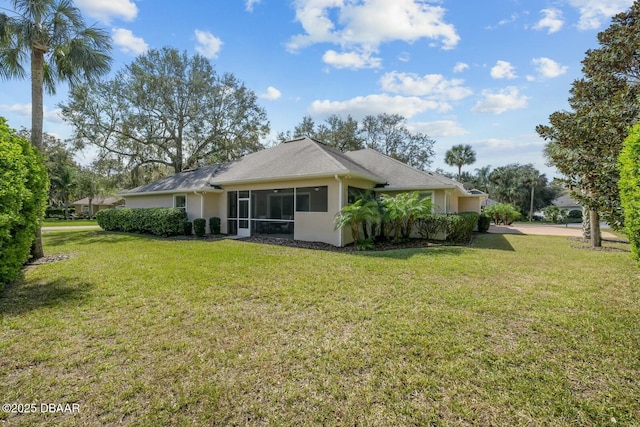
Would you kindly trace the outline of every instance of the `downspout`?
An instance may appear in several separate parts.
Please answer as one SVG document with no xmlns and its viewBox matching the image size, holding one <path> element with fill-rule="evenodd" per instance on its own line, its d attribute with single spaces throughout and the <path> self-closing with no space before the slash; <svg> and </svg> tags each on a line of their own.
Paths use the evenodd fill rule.
<svg viewBox="0 0 640 427">
<path fill-rule="evenodd" d="M 337 174 L 335 174 L 334 177 L 338 182 L 339 184 L 338 190 L 339 188 L 339 210 L 341 210 L 343 206 L 343 183 L 341 179 L 339 178 Z M 339 247 L 343 247 L 343 231 L 341 228 L 339 231 Z"/>
<path fill-rule="evenodd" d="M 201 196 L 200 197 L 200 202 L 201 200 L 200 209 L 200 218 L 204 218 L 204 194 L 202 193 L 198 193 L 195 189 L 193 194 Z"/>
</svg>

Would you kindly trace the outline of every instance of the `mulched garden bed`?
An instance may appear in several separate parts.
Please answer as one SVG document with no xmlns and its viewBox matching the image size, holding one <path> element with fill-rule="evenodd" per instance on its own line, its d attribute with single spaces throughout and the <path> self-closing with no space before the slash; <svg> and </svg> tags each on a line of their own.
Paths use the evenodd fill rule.
<svg viewBox="0 0 640 427">
<path fill-rule="evenodd" d="M 326 243 L 297 241 L 289 239 L 269 237 L 267 236 L 257 236 L 238 239 L 237 240 L 246 242 L 275 245 L 299 248 L 337 252 L 358 252 L 353 244 L 342 247 L 337 247 Z M 434 247 L 445 246 L 441 243 L 436 243 L 423 239 L 412 239 L 408 241 L 399 243 L 387 242 L 376 242 L 375 247 L 368 251 L 385 251 L 397 249 L 418 248 Z"/>
<path fill-rule="evenodd" d="M 583 246 L 572 245 L 571 247 L 577 249 L 591 250 L 595 251 L 614 252 L 630 252 L 630 250 L 626 248 L 613 247 L 607 246 L 595 247 L 585 245 Z M 624 240 L 620 239 L 606 239 L 602 238 L 602 243 L 608 243 L 629 244 L 629 241 Z M 570 238 L 568 240 L 587 244 L 591 243 L 589 239 L 579 238 Z"/>
</svg>

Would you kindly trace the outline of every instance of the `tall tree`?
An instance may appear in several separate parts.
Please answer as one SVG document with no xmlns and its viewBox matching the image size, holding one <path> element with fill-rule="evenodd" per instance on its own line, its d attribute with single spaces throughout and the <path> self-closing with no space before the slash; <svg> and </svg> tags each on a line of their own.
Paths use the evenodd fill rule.
<svg viewBox="0 0 640 427">
<path fill-rule="evenodd" d="M 446 152 L 445 157 L 445 163 L 450 166 L 457 166 L 458 170 L 458 174 L 457 175 L 459 181 L 460 179 L 462 166 L 466 165 L 470 165 L 476 162 L 476 154 L 470 145 L 461 145 L 454 145 L 451 149 Z"/>
<path fill-rule="evenodd" d="M 599 48 L 588 51 L 583 62 L 584 77 L 573 82 L 569 102 L 572 111 L 562 111 L 551 114 L 548 125 L 539 125 L 536 130 L 547 142 L 545 153 L 551 162 L 564 176 L 565 185 L 570 188 L 572 197 L 580 201 L 590 213 L 591 237 L 592 246 L 600 246 L 600 235 L 599 224 L 600 216 L 614 227 L 619 229 L 623 224 L 623 216 L 617 184 L 619 177 L 616 162 L 629 127 L 638 120 L 640 109 L 639 89 L 640 63 L 637 53 L 640 48 L 640 2 L 636 1 L 628 11 L 615 16 L 610 27 L 598 34 Z"/>
<path fill-rule="evenodd" d="M 406 125 L 406 120 L 402 115 L 381 113 L 376 116 L 367 116 L 362 120 L 361 133 L 366 147 L 371 148 L 416 168 L 424 170 L 430 166 L 434 155 L 433 146 L 435 141 L 425 134 L 418 132 L 410 132 Z"/>
<path fill-rule="evenodd" d="M 480 189 L 486 193 L 489 193 L 490 184 L 491 184 L 489 177 L 491 172 L 491 164 L 483 167 L 475 169 L 475 173 L 476 171 L 474 182 L 478 189 Z"/>
<path fill-rule="evenodd" d="M 102 29 L 86 26 L 79 10 L 68 0 L 12 0 L 13 11 L 0 13 L 0 78 L 8 79 L 17 78 L 22 79 L 27 76 L 26 67 L 29 60 L 31 85 L 32 108 L 31 143 L 42 152 L 43 146 L 43 88 L 50 94 L 54 94 L 56 83 L 60 81 L 67 81 L 72 86 L 76 85 L 84 79 L 91 79 L 109 72 L 111 43 L 108 34 Z M 39 229 L 32 250 L 32 257 L 37 258 L 44 256 Z"/>
<path fill-rule="evenodd" d="M 102 83 L 78 87 L 72 90 L 69 101 L 62 109 L 64 119 L 74 127 L 74 140 L 78 146 L 91 145 L 98 147 L 100 158 L 111 158 L 126 162 L 130 171 L 150 165 L 166 165 L 176 172 L 208 163 L 227 162 L 263 148 L 259 140 L 268 134 L 269 128 L 265 110 L 257 104 L 257 96 L 232 74 L 218 75 L 209 61 L 201 55 L 189 56 L 170 47 L 159 50 L 151 50 L 117 73 L 114 79 Z"/>
<path fill-rule="evenodd" d="M 547 206 L 560 194 L 560 189 L 554 185 L 549 185 L 547 178 L 530 164 L 523 165 L 517 164 L 510 164 L 505 166 L 497 167 L 490 173 L 489 178 L 492 184 L 491 191 L 491 197 L 501 203 L 508 203 L 517 207 L 521 214 L 525 216 L 530 212 L 532 199 L 534 211 Z M 531 191 L 532 185 L 535 185 L 535 191 Z"/>
</svg>

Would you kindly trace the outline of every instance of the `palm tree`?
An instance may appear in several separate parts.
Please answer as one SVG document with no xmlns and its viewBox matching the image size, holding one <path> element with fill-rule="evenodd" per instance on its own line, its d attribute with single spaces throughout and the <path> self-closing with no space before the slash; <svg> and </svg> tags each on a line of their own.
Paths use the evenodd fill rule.
<svg viewBox="0 0 640 427">
<path fill-rule="evenodd" d="M 352 204 L 343 207 L 336 217 L 335 222 L 335 228 L 340 229 L 344 227 L 349 227 L 351 231 L 352 237 L 356 244 L 361 241 L 360 236 L 360 226 L 362 225 L 366 227 L 367 222 L 377 222 L 379 218 L 378 204 L 372 200 L 366 201 L 362 198 L 357 200 Z"/>
<path fill-rule="evenodd" d="M 59 197 L 59 199 L 63 204 L 65 211 L 65 220 L 68 216 L 69 198 L 72 191 L 77 187 L 76 174 L 75 169 L 69 166 L 63 166 L 60 170 L 57 176 L 50 176 L 51 186 Z"/>
<path fill-rule="evenodd" d="M 480 189 L 486 193 L 489 193 L 489 187 L 491 182 L 489 177 L 491 173 L 491 164 L 483 167 L 475 169 L 476 175 L 476 182 Z"/>
<path fill-rule="evenodd" d="M 104 30 L 94 27 L 86 27 L 79 11 L 70 0 L 12 0 L 13 10 L 0 13 L 0 79 L 23 79 L 27 77 L 26 62 L 30 61 L 30 69 L 32 108 L 31 144 L 43 152 L 43 88 L 50 94 L 55 94 L 55 84 L 60 81 L 67 81 L 73 87 L 85 79 L 90 79 L 109 72 L 111 59 L 109 55 L 111 48 L 111 39 Z M 39 227 L 32 250 L 32 257 L 37 258 L 44 256 Z"/>
<path fill-rule="evenodd" d="M 469 165 L 473 164 L 476 160 L 476 154 L 470 145 L 461 145 L 456 145 L 446 152 L 445 157 L 445 163 L 450 166 L 457 166 L 458 170 L 458 180 L 460 179 L 461 173 L 461 169 L 463 165 Z"/>
</svg>

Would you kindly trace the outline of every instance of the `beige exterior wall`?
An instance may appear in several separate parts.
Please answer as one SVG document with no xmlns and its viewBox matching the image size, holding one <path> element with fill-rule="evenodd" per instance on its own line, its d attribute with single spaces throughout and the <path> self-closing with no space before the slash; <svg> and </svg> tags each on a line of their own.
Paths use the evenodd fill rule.
<svg viewBox="0 0 640 427">
<path fill-rule="evenodd" d="M 458 203 L 459 208 L 459 212 L 474 212 L 481 213 L 481 199 L 478 197 L 460 197 Z"/>
<path fill-rule="evenodd" d="M 125 196 L 125 207 L 130 208 L 140 208 L 163 207 L 173 207 L 173 196 L 169 194 L 170 195 L 158 195 L 136 196 Z"/>
</svg>

